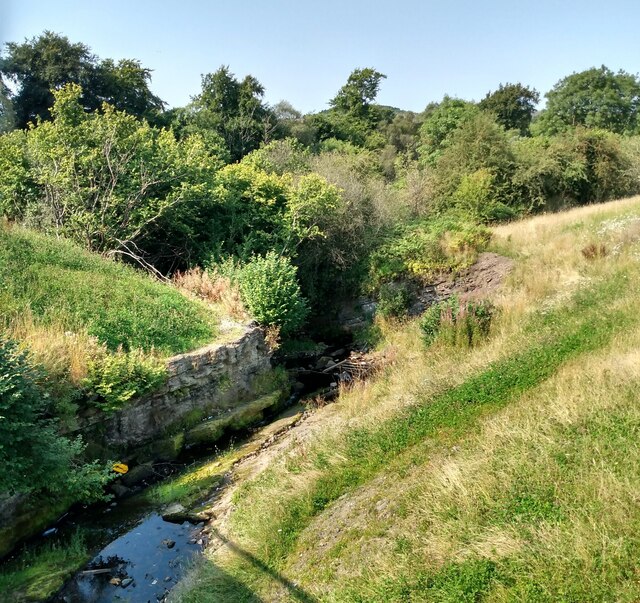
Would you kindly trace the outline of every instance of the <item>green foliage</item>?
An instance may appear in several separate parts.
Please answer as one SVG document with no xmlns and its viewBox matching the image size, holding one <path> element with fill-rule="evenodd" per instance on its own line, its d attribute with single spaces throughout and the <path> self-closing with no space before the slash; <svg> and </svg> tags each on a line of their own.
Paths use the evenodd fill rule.
<svg viewBox="0 0 640 603">
<path fill-rule="evenodd" d="M 399 317 L 405 314 L 409 306 L 411 299 L 411 292 L 407 284 L 402 282 L 392 282 L 388 283 L 383 283 L 378 290 L 378 303 L 376 312 L 385 318 L 394 317 Z"/>
<path fill-rule="evenodd" d="M 279 327 L 283 336 L 289 335 L 302 327 L 308 315 L 308 305 L 301 293 L 296 274 L 297 270 L 285 256 L 278 256 L 275 252 L 269 252 L 264 257 L 256 256 L 238 270 L 236 277 L 238 282 L 243 300 L 252 316 L 261 324 L 266 326 L 275 325 Z"/>
<path fill-rule="evenodd" d="M 640 106 L 640 81 L 637 76 L 621 71 L 615 73 L 603 65 L 599 68 L 593 68 L 568 76 L 557 82 L 552 90 L 546 94 L 547 106 L 535 124 L 535 132 L 550 135 L 565 131 L 578 126 L 603 129 L 618 133 L 632 134 L 638 132 L 638 110 Z"/>
<path fill-rule="evenodd" d="M 21 131 L 14 131 L 0 136 L 0 215 L 14 218 L 19 217 L 27 217 L 29 212 L 26 208 L 33 206 L 38 197 L 38 187 L 31 172 L 27 154 L 27 135 Z"/>
<path fill-rule="evenodd" d="M 0 462 L 4 468 L 0 476 L 0 492 L 17 493 L 28 493 L 46 491 L 53 495 L 68 497 L 73 500 L 92 500 L 101 496 L 102 487 L 107 479 L 107 473 L 95 463 L 84 465 L 78 460 L 85 446 L 80 438 L 73 440 L 60 436 L 53 421 L 45 417 L 46 398 L 38 383 L 43 376 L 31 367 L 25 354 L 19 351 L 15 343 L 5 339 L 0 339 Z"/>
<path fill-rule="evenodd" d="M 438 338 L 450 345 L 460 347 L 472 347 L 482 342 L 488 334 L 495 309 L 489 301 L 469 301 L 461 302 L 456 295 L 448 299 L 430 306 L 425 312 L 420 322 L 420 326 L 425 344 L 430 345 Z"/>
<path fill-rule="evenodd" d="M 12 157 L 2 159 L 10 167 L 0 175 L 0 190 L 7 201 L 0 201 L 0 207 L 13 219 L 27 218 L 46 230 L 70 237 L 92 250 L 142 259 L 145 254 L 140 245 L 147 235 L 167 217 L 182 217 L 177 209 L 190 210 L 190 206 L 210 193 L 213 174 L 221 164 L 208 154 L 201 139 L 193 138 L 178 143 L 171 132 L 157 130 L 105 104 L 102 113 L 86 114 L 80 103 L 81 89 L 74 84 L 54 92 L 53 121 L 41 124 L 28 130 L 20 156 L 18 136 L 10 138 Z M 166 237 L 156 237 L 155 253 L 175 254 L 174 247 L 179 241 L 178 237 Z M 25 197 L 20 196 L 26 189 L 30 193 Z M 181 224 L 173 230 L 180 231 Z"/>
<path fill-rule="evenodd" d="M 123 111 L 136 117 L 145 119 L 154 125 L 162 121 L 161 115 L 166 104 L 150 91 L 149 86 L 152 75 L 152 70 L 141 65 L 140 61 L 133 59 L 121 59 L 116 62 L 110 58 L 96 64 L 93 68 L 92 79 L 84 96 L 95 96 L 95 100 L 90 99 L 99 109 L 103 103 L 107 103 L 119 111 Z"/>
<path fill-rule="evenodd" d="M 456 192 L 464 203 L 469 200 L 464 198 L 464 189 L 469 187 L 469 181 L 466 185 L 463 181 L 476 172 L 474 187 L 484 186 L 486 190 L 480 193 L 481 200 L 493 204 L 513 205 L 518 203 L 519 199 L 510 197 L 509 184 L 514 168 L 514 158 L 509 137 L 501 126 L 497 124 L 491 115 L 481 112 L 476 112 L 461 123 L 450 135 L 446 146 L 441 153 L 434 168 L 433 179 L 433 197 L 434 209 L 443 212 L 455 207 Z M 476 217 L 483 214 L 489 216 L 494 212 L 492 208 L 475 207 Z M 463 190 L 461 196 L 460 186 Z"/>
<path fill-rule="evenodd" d="M 83 381 L 83 385 L 92 403 L 102 410 L 109 412 L 117 410 L 131 400 L 160 387 L 166 379 L 167 375 L 166 368 L 163 362 L 155 357 L 146 355 L 140 350 L 133 350 L 129 352 L 119 351 L 99 357 L 89 361 L 87 378 Z"/>
<path fill-rule="evenodd" d="M 329 236 L 328 232 L 333 225 L 333 218 L 342 205 L 341 193 L 337 187 L 330 184 L 318 174 L 312 173 L 301 176 L 290 190 L 285 219 L 290 236 L 295 242 L 295 247 L 302 243 Z M 294 247 L 290 243 L 288 247 Z"/>
<path fill-rule="evenodd" d="M 211 225 L 211 237 L 218 247 L 213 252 L 219 259 L 231 255 L 245 262 L 254 254 L 265 254 L 272 249 L 283 249 L 289 237 L 286 226 L 287 201 L 292 181 L 289 175 L 279 176 L 274 173 L 268 173 L 252 165 L 250 161 L 226 166 L 217 174 L 214 192 L 214 202 L 217 210 L 215 219 Z"/>
<path fill-rule="evenodd" d="M 305 292 L 313 293 L 326 276 L 318 270 L 318 264 L 329 271 L 334 265 L 330 254 L 351 240 L 336 243 L 338 230 L 350 226 L 345 217 L 345 202 L 340 190 L 316 173 L 308 173 L 295 178 L 290 174 L 268 173 L 254 166 L 261 161 L 259 151 L 237 164 L 227 166 L 219 172 L 215 192 L 217 210 L 215 222 L 211 226 L 212 239 L 217 241 L 212 254 L 213 262 L 219 262 L 230 256 L 245 263 L 254 255 L 264 255 L 272 250 L 294 257 L 300 269 L 300 276 L 305 285 Z"/>
<path fill-rule="evenodd" d="M 383 282 L 387 282 L 403 277 L 412 277 L 424 280 L 431 278 L 438 272 L 455 271 L 466 267 L 473 263 L 478 252 L 486 246 L 490 239 L 490 232 L 485 228 L 476 224 L 472 221 L 449 217 L 442 217 L 441 219 L 414 223 L 403 227 L 389 237 L 371 256 L 371 284 L 374 288 Z"/>
<path fill-rule="evenodd" d="M 10 91 L 7 87 L 0 73 L 0 134 L 11 131 L 15 126 L 15 112 L 10 97 Z"/>
<path fill-rule="evenodd" d="M 514 142 L 515 169 L 510 184 L 513 196 L 523 199 L 523 210 L 530 211 L 543 207 L 553 210 L 561 207 L 603 201 L 634 193 L 640 190 L 640 181 L 634 173 L 634 166 L 638 166 L 639 152 L 632 147 L 632 140 L 603 130 L 580 128 L 550 137 L 539 136 L 532 139 L 521 139 Z"/>
<path fill-rule="evenodd" d="M 282 140 L 276 140 L 247 155 L 242 162 L 269 173 L 274 173 L 282 177 L 285 173 L 300 174 L 309 172 L 309 163 L 310 151 L 294 138 L 286 138 Z"/>
<path fill-rule="evenodd" d="M 517 217 L 517 210 L 496 199 L 495 175 L 490 169 L 482 168 L 471 173 L 463 175 L 459 185 L 453 194 L 453 207 L 463 215 L 484 223 L 506 220 Z"/>
<path fill-rule="evenodd" d="M 521 136 L 525 136 L 529 133 L 529 129 L 540 95 L 535 89 L 531 89 L 519 83 L 514 84 L 499 85 L 498 91 L 488 93 L 478 106 L 483 110 L 493 113 L 496 117 L 498 123 L 508 130 L 517 130 Z"/>
<path fill-rule="evenodd" d="M 155 119 L 165 104 L 149 90 L 151 70 L 143 67 L 137 60 L 122 59 L 117 63 L 111 60 L 99 61 L 86 45 L 79 43 L 71 43 L 68 38 L 47 30 L 39 36 L 20 44 L 12 42 L 6 44 L 6 49 L 0 60 L 0 73 L 15 85 L 18 90 L 11 97 L 18 128 L 25 128 L 28 123 L 50 118 L 49 110 L 54 103 L 53 91 L 72 83 L 82 86 L 84 91 L 81 100 L 82 106 L 89 110 L 99 109 L 104 101 L 135 116 Z"/>
<path fill-rule="evenodd" d="M 222 66 L 216 72 L 207 74 L 202 77 L 202 92 L 194 98 L 191 113 L 187 115 L 187 133 L 213 132 L 223 140 L 230 154 L 231 160 L 236 161 L 259 147 L 261 142 L 267 142 L 276 127 L 276 120 L 273 113 L 263 101 L 264 87 L 250 74 L 240 81 L 230 72 L 228 67 Z"/>
<path fill-rule="evenodd" d="M 17 227 L 9 228 L 0 226 L 0 320 L 9 321 L 29 311 L 36 324 L 57 326 L 66 331 L 94 335 L 112 350 L 141 348 L 147 351 L 154 349 L 166 355 L 187 351 L 213 339 L 216 333 L 217 319 L 205 305 L 187 298 L 174 289 L 122 264 L 110 261 L 90 253 L 67 241 L 37 234 Z"/>
<path fill-rule="evenodd" d="M 357 146 L 369 148 L 380 148 L 384 146 L 385 142 L 384 136 L 376 130 L 379 125 L 389 122 L 393 117 L 393 110 L 373 104 L 379 90 L 380 84 L 385 75 L 371 68 L 354 69 L 350 75 L 347 82 L 330 102 L 331 109 L 314 115 L 308 116 L 306 120 L 309 126 L 315 133 L 318 142 L 333 138 L 351 143 Z"/>
<path fill-rule="evenodd" d="M 332 107 L 341 112 L 365 119 L 369 117 L 369 109 L 371 104 L 375 99 L 378 93 L 381 81 L 387 77 L 385 75 L 371 68 L 355 69 L 350 75 L 346 84 L 342 87 L 334 98 L 330 103 Z"/>
<path fill-rule="evenodd" d="M 426 116 L 420 128 L 420 145 L 417 150 L 422 163 L 428 165 L 434 165 L 444 150 L 450 143 L 450 139 L 453 132 L 478 113 L 478 107 L 470 102 L 445 96 L 442 102 L 433 107 L 429 107 L 425 112 Z"/>
<path fill-rule="evenodd" d="M 581 204 L 599 202 L 629 194 L 636 191 L 639 183 L 632 183 L 628 177 L 629 164 L 628 158 L 623 151 L 620 137 L 604 130 L 578 128 L 562 136 L 554 138 L 549 151 L 554 154 L 561 167 L 561 179 L 558 187 L 559 193 L 573 204 Z"/>
</svg>

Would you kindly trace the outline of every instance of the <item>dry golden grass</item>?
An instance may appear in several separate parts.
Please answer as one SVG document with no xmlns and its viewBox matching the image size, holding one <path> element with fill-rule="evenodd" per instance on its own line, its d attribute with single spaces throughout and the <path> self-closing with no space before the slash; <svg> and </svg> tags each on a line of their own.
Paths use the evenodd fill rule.
<svg viewBox="0 0 640 603">
<path fill-rule="evenodd" d="M 635 408 L 628 408 L 628 389 L 639 382 L 640 330 L 632 330 L 602 351 L 565 365 L 552 379 L 528 393 L 499 414 L 484 420 L 479 429 L 451 450 L 414 449 L 360 489 L 340 499 L 315 518 L 302 533 L 283 570 L 289 577 L 326 601 L 344 601 L 340 594 L 350 583 L 363 590 L 385 578 L 393 579 L 401 570 L 411 573 L 478 556 L 494 559 L 516 557 L 542 575 L 545 564 L 555 563 L 561 572 L 571 572 L 571 562 L 587 564 L 594 559 L 594 542 L 605 548 L 614 546 L 616 538 L 627 537 L 622 520 L 637 492 L 595 454 L 591 464 L 588 438 L 575 438 L 581 468 L 576 479 L 567 480 L 556 466 L 555 456 L 567 440 L 566 430 L 578 430 L 584 424 L 604 425 L 612 409 L 634 421 Z M 224 526 L 228 536 L 261 559 L 270 553 L 264 547 L 281 518 L 286 516 L 288 502 L 310 490 L 323 469 L 317 465 L 319 457 L 326 468 L 342 460 L 337 442 L 353 428 L 372 428 L 397 415 L 400 409 L 424 401 L 482 371 L 489 363 L 527 348 L 524 325 L 532 312 L 550 310 L 568 301 L 577 290 L 621 272 L 638 277 L 640 197 L 543 216 L 495 228 L 494 249 L 515 257 L 517 266 L 495 300 L 501 312 L 488 341 L 478 349 L 458 350 L 436 345 L 424 351 L 416 323 L 386 325 L 384 336 L 387 347 L 393 349 L 394 363 L 377 379 L 362 383 L 342 394 L 338 403 L 318 410 L 312 423 L 300 437 L 294 432 L 271 464 L 239 489 L 230 522 Z M 522 483 L 545 496 L 547 486 L 567 481 L 567 491 L 550 490 L 563 502 L 567 521 L 560 529 L 552 517 L 525 510 L 517 521 L 496 519 L 508 505 L 504 497 L 516 491 Z M 253 573 L 248 580 L 265 600 L 293 600 L 285 588 Z M 223 551 L 209 554 L 214 563 L 233 572 L 245 573 L 234 556 Z M 588 261 L 580 251 L 590 243 L 605 244 L 611 254 Z M 634 308 L 635 294 L 618 298 L 609 310 Z M 584 512 L 593 501 L 609 510 L 612 517 Z M 616 461 L 639 460 L 622 448 Z M 495 601 L 509 596 L 498 589 Z"/>
<path fill-rule="evenodd" d="M 204 301 L 216 307 L 223 316 L 228 316 L 238 320 L 246 320 L 248 316 L 237 287 L 233 286 L 229 278 L 203 270 L 199 266 L 183 272 L 177 272 L 172 279 L 174 285 L 181 291 Z"/>
<path fill-rule="evenodd" d="M 639 492 L 637 482 L 624 477 L 624 467 L 640 462 L 639 449 L 598 450 L 606 442 L 588 433 L 619 420 L 638 425 L 640 409 L 629 403 L 630 391 L 640 394 L 640 328 L 616 339 L 608 349 L 564 366 L 553 378 L 500 413 L 483 421 L 481 430 L 452 449 L 432 455 L 400 477 L 397 473 L 385 474 L 324 512 L 307 528 L 297 550 L 301 557 L 291 567 L 291 575 L 302 576 L 313 593 L 329 600 L 342 600 L 334 595 L 350 583 L 374 586 L 381 578 L 393 578 L 400 573 L 438 571 L 443 564 L 479 557 L 498 560 L 510 557 L 522 559 L 534 575 L 555 564 L 558 569 L 570 563 L 592 564 L 594 547 L 617 548 L 622 537 L 633 538 L 634 527 L 629 520 Z M 553 509 L 510 511 L 510 493 L 543 493 L 555 483 L 554 497 L 563 513 L 563 522 L 557 522 Z M 555 458 L 572 452 L 575 476 L 565 474 Z M 510 600 L 506 591 L 497 591 L 490 601 Z M 570 435 L 583 429 L 585 434 L 575 442 Z"/>
<path fill-rule="evenodd" d="M 85 333 L 78 333 L 66 332 L 60 325 L 54 324 L 42 325 L 35 322 L 30 312 L 26 310 L 21 315 L 14 318 L 4 329 L 4 335 L 9 338 L 20 342 L 21 347 L 29 352 L 35 364 L 44 367 L 48 375 L 55 380 L 68 381 L 75 386 L 80 385 L 82 381 L 87 375 L 88 361 L 106 353 L 106 349 L 94 338 Z"/>
</svg>

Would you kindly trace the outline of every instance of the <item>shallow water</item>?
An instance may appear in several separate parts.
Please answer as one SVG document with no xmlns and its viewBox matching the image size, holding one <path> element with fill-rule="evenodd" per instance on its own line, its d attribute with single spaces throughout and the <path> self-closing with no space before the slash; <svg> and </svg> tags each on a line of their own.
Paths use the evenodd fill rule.
<svg viewBox="0 0 640 603">
<path fill-rule="evenodd" d="M 111 568 L 109 572 L 96 574 L 79 572 L 52 600 L 57 603 L 110 603 L 116 601 L 147 602 L 161 601 L 180 576 L 192 558 L 202 550 L 201 526 L 195 526 L 186 522 L 180 525 L 164 521 L 158 513 L 150 513 L 142 518 L 134 527 L 105 546 L 88 565 L 90 569 Z"/>
</svg>

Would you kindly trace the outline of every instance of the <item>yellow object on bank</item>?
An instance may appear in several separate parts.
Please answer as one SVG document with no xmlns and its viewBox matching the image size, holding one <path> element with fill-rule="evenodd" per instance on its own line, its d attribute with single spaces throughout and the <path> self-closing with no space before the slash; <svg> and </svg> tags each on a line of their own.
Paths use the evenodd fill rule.
<svg viewBox="0 0 640 603">
<path fill-rule="evenodd" d="M 114 471 L 118 473 L 123 474 L 127 473 L 129 469 L 127 465 L 123 463 L 117 463 L 112 466 L 113 471 Z"/>
</svg>

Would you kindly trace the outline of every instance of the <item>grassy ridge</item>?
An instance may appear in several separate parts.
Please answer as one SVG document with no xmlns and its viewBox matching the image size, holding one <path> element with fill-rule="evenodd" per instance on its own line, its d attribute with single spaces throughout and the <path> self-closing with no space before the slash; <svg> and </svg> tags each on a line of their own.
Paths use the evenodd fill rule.
<svg viewBox="0 0 640 603">
<path fill-rule="evenodd" d="M 0 317 L 7 323 L 24 318 L 25 313 L 29 313 L 34 325 L 53 326 L 60 331 L 84 332 L 104 343 L 113 351 L 121 345 L 125 350 L 139 348 L 149 351 L 153 348 L 163 354 L 173 354 L 186 351 L 213 339 L 216 333 L 217 317 L 203 305 L 186 298 L 174 289 L 161 284 L 131 268 L 90 253 L 67 241 L 59 240 L 15 227 L 0 226 Z"/>
<path fill-rule="evenodd" d="M 296 443 L 259 476 L 239 489 L 227 535 L 236 549 L 212 555 L 184 585 L 180 600 L 199 603 L 215 591 L 230 601 L 278 600 L 309 601 L 634 601 L 640 596 L 635 569 L 640 542 L 636 536 L 640 518 L 635 500 L 640 482 L 636 444 L 640 423 L 636 404 L 640 374 L 637 361 L 640 344 L 640 323 L 635 304 L 640 286 L 640 200 L 636 199 L 522 222 L 496 229 L 496 247 L 518 260 L 510 284 L 498 301 L 502 312 L 490 340 L 478 349 L 465 351 L 435 346 L 421 351 L 413 325 L 387 332 L 388 345 L 401 344 L 396 363 L 379 382 L 365 385 L 342 397 L 326 430 L 319 429 L 312 442 Z M 591 244 L 605 245 L 607 253 L 590 260 L 580 250 Z"/>
<path fill-rule="evenodd" d="M 472 376 L 461 384 L 432 399 L 425 399 L 406 413 L 374 428 L 355 430 L 349 433 L 342 451 L 344 462 L 328 467 L 313 489 L 300 499 L 289 502 L 286 515 L 265 545 L 269 555 L 265 561 L 275 567 L 294 549 L 297 538 L 313 517 L 342 495 L 356 488 L 393 462 L 396 457 L 428 437 L 436 442 L 461 436 L 481 414 L 496 410 L 553 375 L 561 364 L 571 358 L 606 344 L 616 332 L 630 325 L 634 316 L 618 312 L 602 313 L 628 283 L 627 279 L 617 278 L 581 294 L 577 302 L 530 325 L 531 347 L 491 364 L 486 370 Z M 532 340 L 537 330 L 539 342 Z"/>
</svg>

